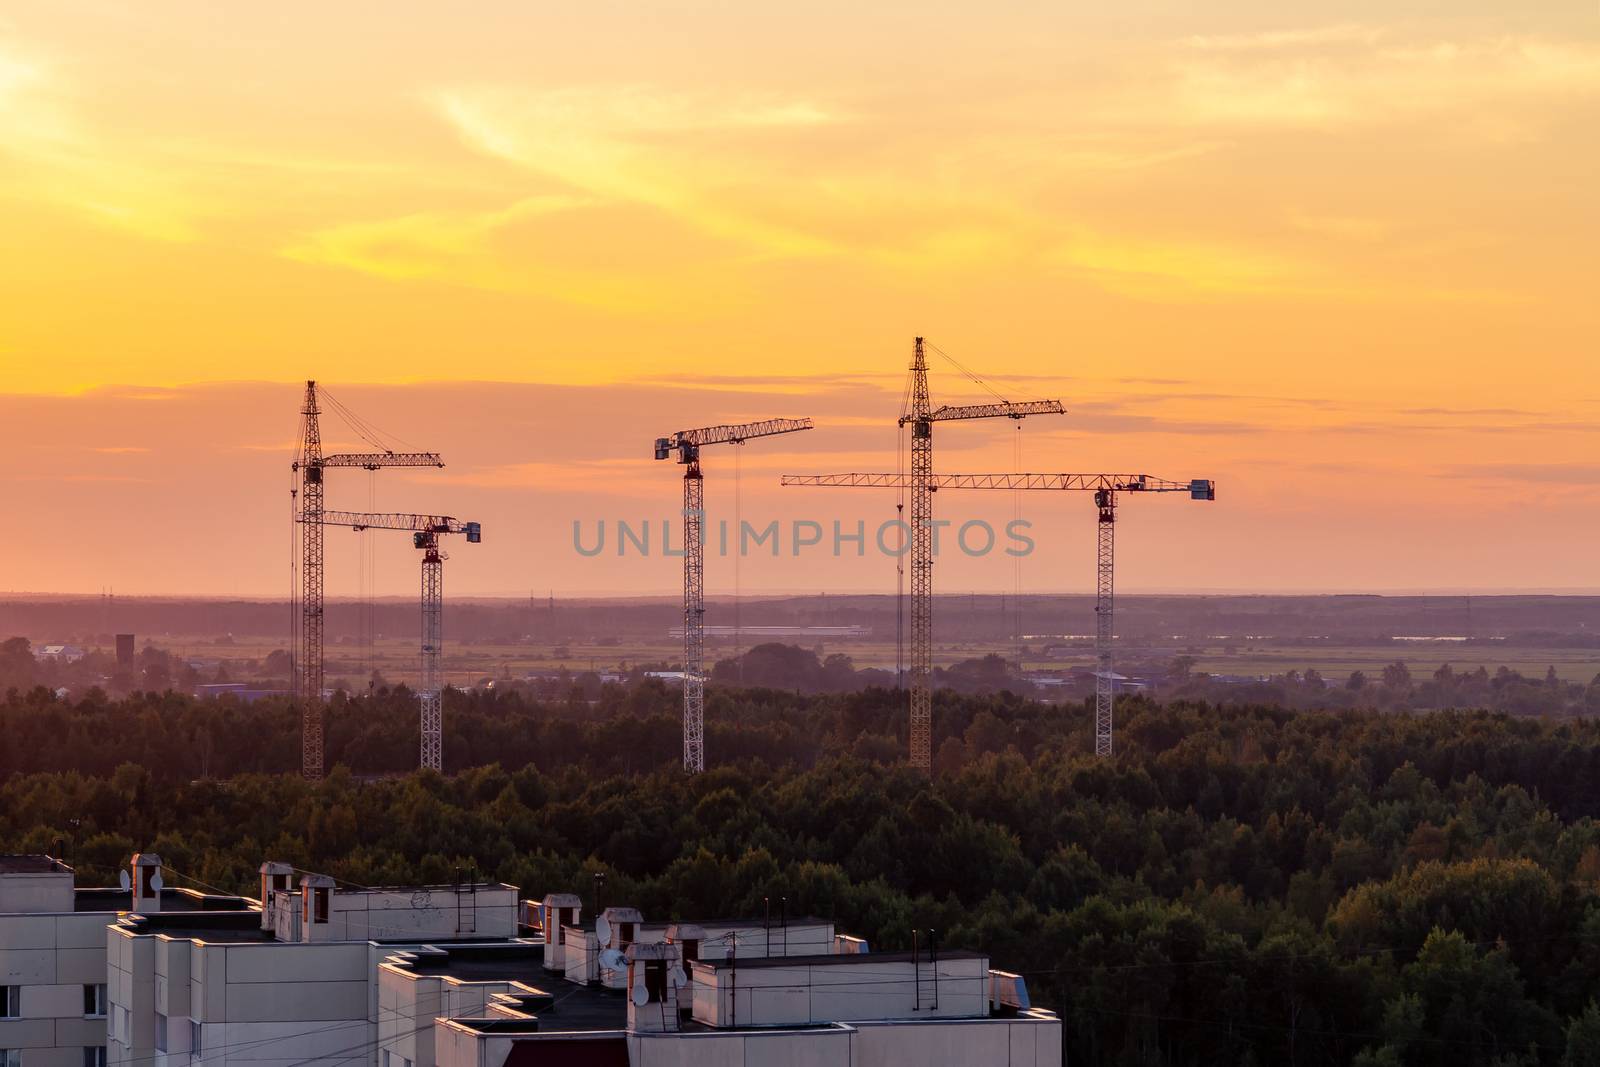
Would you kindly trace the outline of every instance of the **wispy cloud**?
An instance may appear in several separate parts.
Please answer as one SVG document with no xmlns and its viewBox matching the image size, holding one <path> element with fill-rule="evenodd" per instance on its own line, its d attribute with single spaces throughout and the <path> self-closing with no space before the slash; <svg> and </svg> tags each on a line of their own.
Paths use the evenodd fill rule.
<svg viewBox="0 0 1600 1067">
<path fill-rule="evenodd" d="M 305 262 L 339 266 L 396 279 L 445 278 L 457 283 L 510 291 L 525 290 L 553 284 L 553 279 L 522 264 L 507 261 L 493 246 L 499 231 L 551 215 L 578 210 L 593 203 L 588 197 L 566 194 L 546 194 L 524 198 L 500 210 L 480 212 L 427 212 L 379 220 L 345 223 L 310 232 L 282 249 L 285 256 Z M 568 298 L 595 298 L 604 287 L 591 278 L 584 287 L 568 284 L 559 287 Z"/>
<path fill-rule="evenodd" d="M 1444 468 L 1438 473 L 1451 478 L 1499 482 L 1529 482 L 1578 488 L 1600 487 L 1600 464 L 1574 463 L 1486 463 L 1471 465 L 1463 464 Z"/>
<path fill-rule="evenodd" d="M 1172 99 L 1180 115 L 1189 122 L 1224 125 L 1327 127 L 1391 123 L 1451 112 L 1470 118 L 1484 109 L 1517 108 L 1563 95 L 1600 93 L 1600 45 L 1579 41 L 1559 41 L 1532 36 L 1500 35 L 1458 39 L 1404 40 L 1377 27 L 1348 26 L 1185 40 L 1170 69 Z"/>
<path fill-rule="evenodd" d="M 767 172 L 750 164 L 747 151 L 728 151 L 729 135 L 797 135 L 826 124 L 842 121 L 844 117 L 806 100 L 755 98 L 723 100 L 704 94 L 665 91 L 657 87 L 602 88 L 576 88 L 542 92 L 502 88 L 453 88 L 431 93 L 429 103 L 472 148 L 557 180 L 591 197 L 648 206 L 665 211 L 713 235 L 768 254 L 811 255 L 832 252 L 833 244 L 815 234 L 788 226 L 731 203 L 725 194 L 731 188 L 747 187 Z"/>
</svg>

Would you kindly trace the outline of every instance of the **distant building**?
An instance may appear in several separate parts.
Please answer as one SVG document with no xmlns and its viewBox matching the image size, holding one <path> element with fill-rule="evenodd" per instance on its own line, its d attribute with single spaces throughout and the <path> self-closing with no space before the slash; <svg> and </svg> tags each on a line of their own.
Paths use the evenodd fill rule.
<svg viewBox="0 0 1600 1067">
<path fill-rule="evenodd" d="M 120 633 L 115 635 L 115 642 L 116 656 L 119 666 L 130 666 L 134 663 L 135 655 L 135 635 L 130 633 Z"/>
<path fill-rule="evenodd" d="M 80 660 L 87 654 L 82 647 L 71 644 L 48 644 L 40 647 L 35 653 L 36 659 L 58 662 L 71 663 Z"/>
<path fill-rule="evenodd" d="M 231 696 L 243 703 L 251 703 L 264 698 L 289 695 L 289 691 L 282 689 L 263 688 L 247 683 L 209 683 L 194 686 L 193 695 L 200 699 Z"/>
<path fill-rule="evenodd" d="M 806 638 L 863 638 L 872 635 L 871 627 L 859 625 L 818 625 L 814 626 L 792 625 L 788 626 L 778 625 L 736 627 L 728 625 L 707 625 L 703 628 L 706 638 L 732 636 L 750 638 L 774 638 L 783 637 Z M 682 639 L 683 628 L 678 626 L 668 629 L 668 637 Z"/>
</svg>

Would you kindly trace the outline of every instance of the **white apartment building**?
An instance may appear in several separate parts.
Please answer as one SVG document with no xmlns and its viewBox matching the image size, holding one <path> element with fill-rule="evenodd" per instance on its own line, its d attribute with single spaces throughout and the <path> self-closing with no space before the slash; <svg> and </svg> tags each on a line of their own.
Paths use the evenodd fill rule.
<svg viewBox="0 0 1600 1067">
<path fill-rule="evenodd" d="M 1053 1067 L 1061 1063 L 1062 1031 L 1056 1015 L 1030 1007 L 1023 979 L 991 969 L 987 956 L 969 951 L 878 953 L 818 917 L 648 922 L 636 908 L 608 907 L 590 923 L 576 894 L 555 894 L 519 904 L 515 887 L 490 883 L 378 888 L 347 885 L 279 863 L 261 865 L 261 902 L 164 888 L 157 856 L 134 856 L 124 890 L 77 889 L 70 868 L 48 857 L 0 857 L 0 1067 L 566 1067 L 713 1067 L 775 1063 L 824 1067 L 876 1067 L 911 1062 L 938 1067 Z"/>
<path fill-rule="evenodd" d="M 311 1063 L 365 1067 L 376 1062 L 378 1004 L 376 974 L 382 960 L 397 950 L 474 939 L 506 941 L 517 934 L 518 892 L 510 885 L 470 882 L 455 885 L 375 888 L 339 885 L 325 875 L 307 875 L 299 880 L 287 864 L 267 863 L 261 869 L 265 906 L 247 918 L 159 914 L 128 914 L 104 931 L 110 1009 L 109 1063 L 147 1067 L 226 1067 L 304 1067 Z"/>
<path fill-rule="evenodd" d="M 655 923 L 640 921 L 634 908 L 606 908 L 596 924 L 583 923 L 575 896 L 554 894 L 528 909 L 541 925 L 520 947 L 473 946 L 391 956 L 381 969 L 380 1067 L 729 1067 L 775 1063 L 824 1067 L 881 1067 L 909 1063 L 946 1067 L 1057 1067 L 1062 1061 L 1062 1024 L 1053 1013 L 1032 1008 L 1022 978 L 992 969 L 984 953 L 960 951 L 872 954 L 863 940 L 836 933 L 831 922 L 818 919 L 764 920 Z M 416 1021 L 435 1012 L 433 1031 L 416 1032 Z"/>
<path fill-rule="evenodd" d="M 106 927 L 136 907 L 169 914 L 241 915 L 254 922 L 254 902 L 243 898 L 162 887 L 159 858 L 148 855 L 136 857 L 126 888 L 79 888 L 73 868 L 47 855 L 0 856 L 0 1067 L 103 1067 L 107 1058 L 108 1011 L 106 949 Z"/>
</svg>

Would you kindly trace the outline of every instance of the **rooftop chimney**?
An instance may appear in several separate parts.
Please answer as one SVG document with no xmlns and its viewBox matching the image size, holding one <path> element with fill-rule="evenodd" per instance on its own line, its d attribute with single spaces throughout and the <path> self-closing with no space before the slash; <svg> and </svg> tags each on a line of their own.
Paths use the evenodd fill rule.
<svg viewBox="0 0 1600 1067">
<path fill-rule="evenodd" d="M 132 857 L 130 874 L 132 895 L 131 910 L 141 914 L 152 914 L 161 912 L 161 891 L 164 885 L 161 872 L 162 862 L 158 855 L 147 853 L 137 853 Z"/>
<path fill-rule="evenodd" d="M 332 939 L 330 932 L 330 922 L 335 882 L 330 876 L 318 874 L 307 874 L 301 879 L 302 941 L 319 941 Z"/>
<path fill-rule="evenodd" d="M 275 861 L 267 861 L 260 866 L 261 886 L 261 929 L 271 932 L 274 928 L 273 903 L 273 894 L 279 892 L 287 893 L 293 889 L 293 867 L 287 863 Z"/>
</svg>

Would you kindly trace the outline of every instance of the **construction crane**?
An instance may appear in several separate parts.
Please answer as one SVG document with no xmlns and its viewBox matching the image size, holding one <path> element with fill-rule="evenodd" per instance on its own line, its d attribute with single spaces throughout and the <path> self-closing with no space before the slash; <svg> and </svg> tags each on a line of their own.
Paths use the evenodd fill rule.
<svg viewBox="0 0 1600 1067">
<path fill-rule="evenodd" d="M 933 479 L 932 426 L 934 422 L 1006 417 L 1014 420 L 1037 414 L 1063 414 L 1065 410 L 1058 400 L 1015 402 L 999 399 L 989 404 L 931 407 L 924 338 L 916 336 L 911 371 L 911 404 L 898 420 L 901 427 L 912 427 L 912 460 L 909 487 L 911 491 L 912 516 L 910 526 L 912 581 L 910 692 L 910 738 L 912 766 L 931 772 L 931 719 L 933 523 L 932 508 Z"/>
<path fill-rule="evenodd" d="M 703 664 L 704 640 L 703 540 L 704 506 L 700 448 L 718 444 L 742 445 L 746 440 L 812 429 L 813 424 L 810 418 L 792 419 L 778 418 L 749 423 L 715 426 L 680 431 L 668 437 L 654 439 L 654 459 L 663 460 L 676 453 L 678 462 L 686 467 L 683 479 L 684 564 L 683 587 L 683 625 L 684 645 L 683 668 L 683 765 L 688 774 L 704 771 L 704 681 Z"/>
<path fill-rule="evenodd" d="M 1118 494 L 1187 492 L 1193 500 L 1215 501 L 1215 484 L 1210 480 L 1173 481 L 1144 475 L 1086 474 L 1017 474 L 958 474 L 933 476 L 928 490 L 957 489 L 1074 491 L 1092 493 L 1097 513 L 1096 626 L 1096 695 L 1095 740 L 1097 757 L 1113 755 L 1114 684 L 1112 645 L 1114 634 L 1114 537 Z M 787 475 L 780 480 L 782 485 L 903 488 L 913 483 L 900 474 Z M 918 760 L 916 722 L 913 718 L 912 760 Z"/>
<path fill-rule="evenodd" d="M 322 454 L 317 382 L 307 380 L 302 414 L 302 437 L 299 454 L 290 469 L 299 476 L 299 526 L 301 582 L 299 669 L 295 676 L 295 695 L 301 704 L 302 728 L 302 774 L 308 780 L 319 780 L 323 774 L 324 594 L 324 472 L 331 468 L 357 468 L 372 471 L 388 467 L 444 467 L 438 454 L 430 452 L 392 452 Z"/>
<path fill-rule="evenodd" d="M 412 531 L 414 547 L 423 552 L 421 567 L 421 640 L 419 701 L 420 707 L 420 765 L 422 769 L 442 770 L 442 563 L 449 556 L 439 548 L 438 537 L 448 534 L 464 534 L 468 543 L 481 543 L 481 525 L 476 522 L 463 522 L 452 517 L 397 513 L 366 513 L 322 511 L 320 525 L 348 527 L 354 530 L 378 529 Z"/>
</svg>

